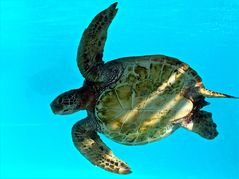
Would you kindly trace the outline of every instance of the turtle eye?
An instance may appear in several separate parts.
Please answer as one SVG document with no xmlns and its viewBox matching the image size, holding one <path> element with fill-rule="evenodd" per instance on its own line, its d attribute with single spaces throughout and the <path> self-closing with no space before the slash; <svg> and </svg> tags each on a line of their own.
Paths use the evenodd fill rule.
<svg viewBox="0 0 239 179">
<path fill-rule="evenodd" d="M 69 101 L 64 100 L 62 104 L 67 105 L 71 104 L 69 102 Z"/>
</svg>

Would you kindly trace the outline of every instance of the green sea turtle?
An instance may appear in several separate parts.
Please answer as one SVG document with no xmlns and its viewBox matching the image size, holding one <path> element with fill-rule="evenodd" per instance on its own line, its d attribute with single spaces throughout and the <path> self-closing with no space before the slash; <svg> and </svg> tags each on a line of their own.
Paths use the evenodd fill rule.
<svg viewBox="0 0 239 179">
<path fill-rule="evenodd" d="M 105 63 L 102 61 L 104 47 L 107 35 L 107 30 L 111 23 L 117 12 L 116 2 L 95 17 L 84 32 L 78 49 L 77 62 L 80 71 L 85 79 L 83 87 L 63 93 L 54 100 L 51 104 L 52 111 L 56 114 L 69 114 L 81 110 L 87 110 L 88 116 L 75 124 L 72 129 L 72 137 L 75 146 L 91 163 L 111 172 L 122 174 L 129 174 L 131 171 L 127 164 L 115 156 L 110 149 L 103 142 L 100 138 L 97 132 L 102 133 L 116 142 L 128 145 L 140 145 L 155 141 L 165 137 L 172 133 L 177 129 L 182 127 L 194 132 L 207 139 L 214 139 L 218 134 L 215 124 L 212 119 L 212 114 L 200 109 L 209 103 L 205 102 L 205 97 L 234 98 L 228 95 L 211 91 L 205 89 L 201 79 L 196 72 L 186 64 L 175 58 L 162 55 L 142 56 L 121 58 Z"/>
</svg>

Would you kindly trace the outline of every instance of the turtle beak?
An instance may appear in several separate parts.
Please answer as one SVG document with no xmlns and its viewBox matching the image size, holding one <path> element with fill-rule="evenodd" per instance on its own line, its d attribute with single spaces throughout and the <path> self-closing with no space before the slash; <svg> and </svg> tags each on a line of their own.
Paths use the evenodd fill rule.
<svg viewBox="0 0 239 179">
<path fill-rule="evenodd" d="M 60 114 L 60 112 L 61 112 L 63 108 L 62 109 L 62 105 L 58 105 L 54 103 L 56 102 L 54 100 L 50 105 L 51 108 L 53 113 L 56 114 Z"/>
<path fill-rule="evenodd" d="M 55 115 L 55 109 L 53 103 L 53 101 L 50 105 L 52 111 Z"/>
</svg>

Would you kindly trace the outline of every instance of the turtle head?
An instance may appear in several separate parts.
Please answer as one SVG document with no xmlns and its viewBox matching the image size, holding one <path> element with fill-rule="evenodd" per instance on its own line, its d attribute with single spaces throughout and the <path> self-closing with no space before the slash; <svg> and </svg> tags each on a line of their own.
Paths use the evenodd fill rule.
<svg viewBox="0 0 239 179">
<path fill-rule="evenodd" d="M 55 98 L 50 105 L 51 105 L 51 110 L 52 108 L 53 113 L 58 114 L 64 115 L 65 114 L 70 114 L 78 111 L 84 108 L 83 102 L 81 96 L 80 89 L 74 89 L 76 90 L 71 90 L 64 93 Z"/>
</svg>

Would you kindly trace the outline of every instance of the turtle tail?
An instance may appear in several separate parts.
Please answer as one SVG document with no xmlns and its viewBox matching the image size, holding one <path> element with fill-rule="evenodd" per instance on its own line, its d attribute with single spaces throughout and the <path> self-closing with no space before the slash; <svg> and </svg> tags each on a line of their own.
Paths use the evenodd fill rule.
<svg viewBox="0 0 239 179">
<path fill-rule="evenodd" d="M 217 92 L 216 92 L 209 90 L 206 89 L 202 87 L 200 88 L 199 88 L 198 92 L 202 95 L 209 98 L 233 98 L 238 99 L 238 97 L 236 97 L 229 95 Z"/>
</svg>

